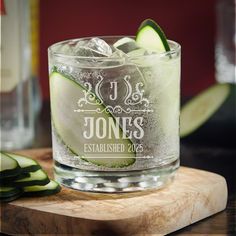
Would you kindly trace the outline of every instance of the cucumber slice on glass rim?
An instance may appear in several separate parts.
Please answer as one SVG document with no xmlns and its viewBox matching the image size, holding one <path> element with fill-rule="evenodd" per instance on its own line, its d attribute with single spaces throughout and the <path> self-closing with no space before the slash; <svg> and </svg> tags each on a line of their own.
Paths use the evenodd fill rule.
<svg viewBox="0 0 236 236">
<path fill-rule="evenodd" d="M 11 177 L 19 175 L 21 173 L 21 169 L 17 161 L 7 155 L 3 154 L 5 153 L 0 152 L 0 174 L 1 172 L 0 179 Z"/>
<path fill-rule="evenodd" d="M 180 117 L 180 137 L 183 138 L 189 135 L 195 131 L 208 121 L 221 106 L 225 101 L 228 97 L 230 93 L 230 84 L 216 84 L 205 90 L 198 95 L 193 98 L 184 105 L 181 110 Z"/>
<path fill-rule="evenodd" d="M 159 25 L 157 23 L 150 19 L 145 19 L 141 24 L 136 35 L 136 42 L 138 46 L 145 49 L 149 51 L 160 53 L 168 51 L 170 51 L 170 47 L 168 43 L 167 39 L 163 31 Z"/>
</svg>

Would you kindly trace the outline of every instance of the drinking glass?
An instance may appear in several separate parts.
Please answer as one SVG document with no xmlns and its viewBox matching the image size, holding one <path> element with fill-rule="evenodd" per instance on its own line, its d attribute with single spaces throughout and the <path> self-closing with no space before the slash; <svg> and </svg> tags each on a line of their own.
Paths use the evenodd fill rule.
<svg viewBox="0 0 236 236">
<path fill-rule="evenodd" d="M 221 83 L 236 83 L 236 53 L 235 55 L 236 47 L 236 26 L 235 19 L 236 7 L 235 0 L 217 0 L 216 15 L 217 20 L 216 37 L 215 56 L 216 76 L 216 80 Z"/>
<path fill-rule="evenodd" d="M 162 187 L 173 179 L 175 172 L 179 166 L 179 128 L 180 84 L 180 45 L 174 41 L 168 40 L 171 50 L 163 53 L 142 53 L 142 49 L 138 49 L 140 54 L 133 52 L 127 54 L 117 49 L 112 45 L 124 36 L 110 36 L 97 38 L 85 38 L 63 41 L 53 45 L 48 49 L 49 57 L 50 93 L 54 168 L 55 177 L 62 185 L 79 190 L 99 192 L 127 192 Z"/>
</svg>

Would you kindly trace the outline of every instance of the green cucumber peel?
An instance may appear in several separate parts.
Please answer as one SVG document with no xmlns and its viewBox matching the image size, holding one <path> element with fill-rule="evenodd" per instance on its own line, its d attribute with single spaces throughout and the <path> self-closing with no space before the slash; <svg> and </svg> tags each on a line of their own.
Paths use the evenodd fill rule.
<svg viewBox="0 0 236 236">
<path fill-rule="evenodd" d="M 16 161 L 12 158 L 7 155 L 6 155 L 2 152 L 0 152 L 0 174 L 1 172 L 0 179 L 11 177 L 19 175 L 21 173 L 21 169 L 17 161 Z"/>
<path fill-rule="evenodd" d="M 47 184 L 43 186 L 27 186 L 23 188 L 24 194 L 24 196 L 29 196 L 33 197 L 46 196 L 58 193 L 61 189 L 61 187 L 56 181 L 52 180 L 49 180 L 51 181 Z"/>
<path fill-rule="evenodd" d="M 4 152 L 4 154 L 12 158 L 16 161 L 18 162 L 19 166 L 20 166 L 23 173 L 33 172 L 38 170 L 42 168 L 41 167 L 38 162 L 26 156 L 21 155 L 13 153 L 8 152 Z"/>
<path fill-rule="evenodd" d="M 137 32 L 136 37 L 136 41 L 139 46 L 144 48 L 149 51 L 164 52 L 170 51 L 170 47 L 169 45 L 166 37 L 165 34 L 159 25 L 154 21 L 150 19 L 145 19 L 141 24 Z"/>
</svg>

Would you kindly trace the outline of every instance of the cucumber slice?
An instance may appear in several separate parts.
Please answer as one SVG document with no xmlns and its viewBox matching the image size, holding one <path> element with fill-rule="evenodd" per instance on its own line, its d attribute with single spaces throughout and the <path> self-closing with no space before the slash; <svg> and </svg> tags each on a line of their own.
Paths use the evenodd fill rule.
<svg viewBox="0 0 236 236">
<path fill-rule="evenodd" d="M 22 194 L 22 191 L 21 193 L 13 195 L 9 197 L 4 197 L 0 198 L 0 202 L 10 202 L 19 198 Z"/>
<path fill-rule="evenodd" d="M 19 166 L 21 167 L 23 172 L 33 172 L 37 170 L 41 169 L 41 167 L 36 161 L 24 156 L 17 154 L 12 153 L 4 152 L 4 154 L 9 156 L 18 162 Z"/>
<path fill-rule="evenodd" d="M 23 188 L 24 192 L 24 196 L 34 196 L 32 197 L 41 196 L 46 196 L 58 193 L 61 189 L 60 185 L 55 181 L 53 180 L 49 180 L 51 181 L 47 184 L 43 186 L 31 186 L 25 187 Z"/>
<path fill-rule="evenodd" d="M 38 170 L 34 172 L 29 172 L 30 176 L 22 179 L 19 179 L 13 182 L 9 183 L 8 182 L 8 186 L 15 186 L 20 187 L 36 185 L 44 185 L 49 183 L 50 181 L 46 173 L 41 169 Z"/>
<path fill-rule="evenodd" d="M 125 53 L 131 52 L 131 51 L 139 49 L 139 48 L 135 40 L 131 38 L 126 37 L 119 39 L 115 44 L 114 42 L 113 46 L 122 51 Z"/>
<path fill-rule="evenodd" d="M 135 154 L 132 152 L 128 152 L 128 145 L 132 142 L 128 139 L 116 138 L 112 135 L 111 139 L 105 138 L 101 140 L 93 137 L 86 142 L 100 145 L 101 141 L 107 144 L 119 143 L 124 145 L 124 152 L 111 154 L 107 153 L 90 154 L 84 152 L 84 144 L 86 140 L 83 136 L 84 128 L 84 118 L 87 116 L 91 116 L 95 119 L 102 116 L 107 122 L 109 118 L 113 118 L 111 114 L 104 112 L 100 113 L 94 112 L 87 113 L 83 112 L 78 113 L 73 111 L 79 108 L 77 104 L 79 99 L 80 98 L 84 97 L 84 88 L 79 84 L 71 79 L 63 75 L 56 72 L 53 72 L 50 77 L 51 110 L 53 124 L 57 133 L 65 144 L 73 153 L 87 161 L 94 164 L 109 167 L 111 168 L 129 166 L 135 162 Z M 105 106 L 97 104 L 95 105 L 86 104 L 83 109 L 90 110 L 99 109 L 103 110 Z M 122 131 L 120 128 L 120 137 L 122 137 Z M 92 92 L 90 96 L 96 96 Z"/>
<path fill-rule="evenodd" d="M 138 46 L 147 50 L 159 53 L 170 51 L 170 48 L 165 35 L 160 26 L 156 24 L 153 20 L 149 19 L 146 19 L 146 20 L 142 22 L 140 26 L 136 35 L 136 41 Z"/>
<path fill-rule="evenodd" d="M 15 176 L 21 173 L 21 169 L 17 161 L 1 152 L 0 153 L 0 174 L 1 172 L 0 179 L 2 179 L 3 178 Z"/>
<path fill-rule="evenodd" d="M 182 108 L 181 110 L 180 121 L 180 137 L 182 138 L 187 136 L 192 133 L 205 123 L 219 108 L 224 102 L 226 100 L 230 93 L 230 85 L 228 84 L 216 84 L 205 90 L 185 104 Z"/>
<path fill-rule="evenodd" d="M 3 198 L 7 198 L 12 197 L 16 195 L 18 195 L 22 193 L 22 189 L 14 187 L 0 187 L 0 196 L 1 200 Z"/>
<path fill-rule="evenodd" d="M 17 180 L 25 178 L 30 176 L 30 174 L 28 173 L 21 173 L 18 175 L 9 177 L 1 178 L 0 181 L 0 186 L 5 186 L 7 185 L 11 182 L 13 182 Z"/>
</svg>

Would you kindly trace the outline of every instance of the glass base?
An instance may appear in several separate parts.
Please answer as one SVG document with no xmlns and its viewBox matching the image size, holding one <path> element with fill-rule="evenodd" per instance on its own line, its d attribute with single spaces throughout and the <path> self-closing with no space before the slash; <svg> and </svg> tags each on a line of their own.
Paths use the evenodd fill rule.
<svg viewBox="0 0 236 236">
<path fill-rule="evenodd" d="M 178 159 L 166 165 L 150 169 L 133 171 L 119 171 L 121 172 L 113 171 L 88 171 L 70 167 L 63 165 L 56 161 L 55 160 L 54 171 L 55 179 L 61 184 L 67 187 L 83 191 L 99 192 L 108 193 L 128 192 L 139 191 L 149 189 L 157 189 L 161 188 L 173 180 L 175 173 L 179 166 L 179 159 Z"/>
</svg>

